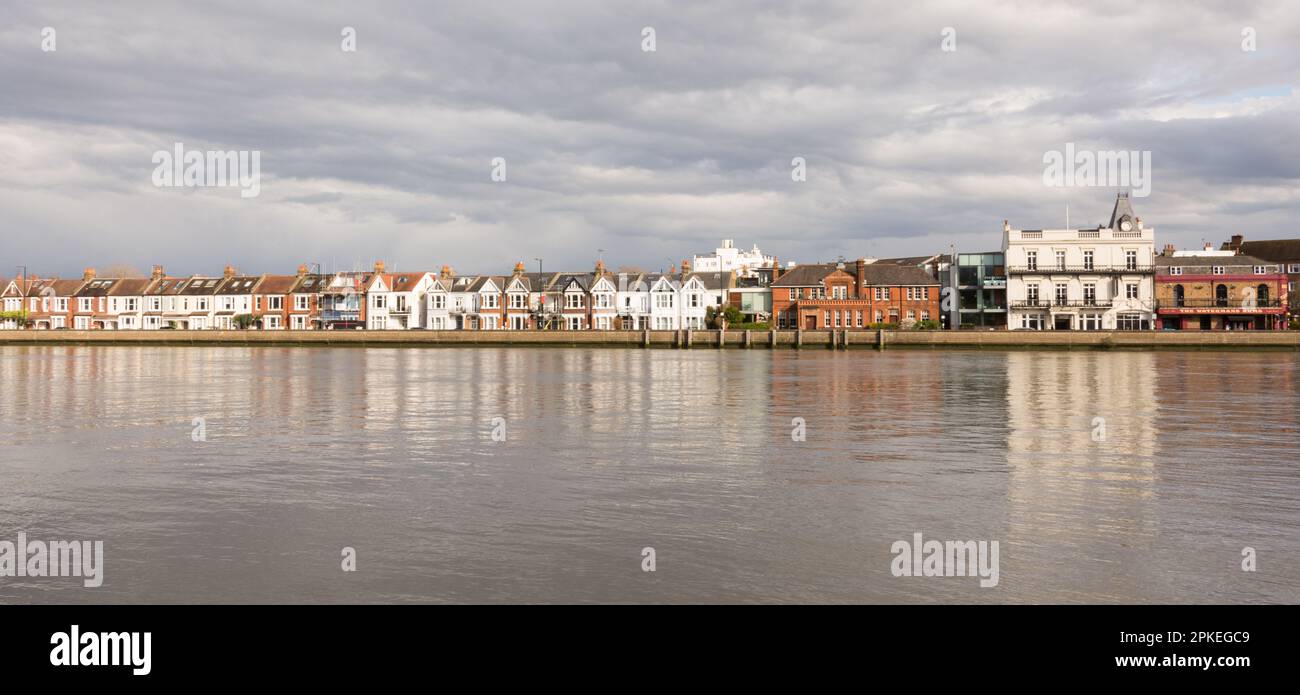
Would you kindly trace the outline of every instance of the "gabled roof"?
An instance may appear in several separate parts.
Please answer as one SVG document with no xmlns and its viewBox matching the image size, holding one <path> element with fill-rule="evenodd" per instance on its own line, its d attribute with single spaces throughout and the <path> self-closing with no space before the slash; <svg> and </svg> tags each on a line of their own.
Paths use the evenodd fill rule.
<svg viewBox="0 0 1300 695">
<path fill-rule="evenodd" d="M 99 278 L 84 281 L 82 285 L 76 292 L 76 297 L 99 297 L 108 296 L 112 288 L 119 280 L 112 278 Z"/>
<path fill-rule="evenodd" d="M 1278 240 L 1247 241 L 1242 243 L 1240 249 L 1242 253 L 1277 262 L 1300 263 L 1300 239 L 1282 239 Z"/>
<path fill-rule="evenodd" d="M 233 276 L 221 282 L 215 294 L 220 295 L 244 295 L 253 294 L 259 281 L 262 276 Z"/>
<path fill-rule="evenodd" d="M 833 273 L 838 268 L 833 264 L 805 264 L 786 270 L 771 286 L 776 287 L 802 287 L 817 286 L 821 284 L 825 277 Z M 870 264 L 868 268 L 876 264 Z"/>
<path fill-rule="evenodd" d="M 186 282 L 186 278 L 165 276 L 154 280 L 143 293 L 146 296 L 167 296 L 177 294 L 179 290 L 183 288 Z"/>
<path fill-rule="evenodd" d="M 177 293 L 181 295 L 190 296 L 206 296 L 216 294 L 219 287 L 223 282 L 223 278 L 215 277 L 204 277 L 196 276 L 189 279 L 181 289 Z"/>
<path fill-rule="evenodd" d="M 128 296 L 142 296 L 153 281 L 151 278 L 124 278 L 115 283 L 109 292 L 109 296 L 117 297 Z"/>
<path fill-rule="evenodd" d="M 531 292 L 533 284 L 532 279 L 527 273 L 522 273 L 510 277 L 506 285 L 506 291 L 527 291 Z"/>
<path fill-rule="evenodd" d="M 886 264 L 882 265 L 873 263 L 864 266 L 864 278 L 863 282 L 865 286 L 936 286 L 941 285 L 931 274 L 916 266 Z M 853 270 L 846 266 L 846 272 L 853 276 Z"/>
<path fill-rule="evenodd" d="M 481 292 L 487 289 L 495 289 L 495 291 L 501 291 L 504 283 L 502 276 L 478 276 L 467 291 L 474 292 Z"/>
<path fill-rule="evenodd" d="M 261 295 L 280 295 L 289 294 L 291 290 L 298 280 L 298 276 L 294 275 L 262 275 L 259 283 L 255 288 L 255 293 Z"/>
<path fill-rule="evenodd" d="M 327 287 L 330 281 L 330 276 L 319 274 L 309 274 L 299 275 L 297 281 L 291 289 L 289 293 L 298 294 L 314 294 L 324 291 Z"/>
</svg>

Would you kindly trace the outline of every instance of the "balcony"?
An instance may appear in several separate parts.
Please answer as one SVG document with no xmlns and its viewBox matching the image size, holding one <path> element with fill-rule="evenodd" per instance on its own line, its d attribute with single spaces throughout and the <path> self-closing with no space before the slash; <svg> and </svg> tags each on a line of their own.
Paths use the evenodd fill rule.
<svg viewBox="0 0 1300 695">
<path fill-rule="evenodd" d="M 1189 299 L 1180 301 L 1159 302 L 1156 307 L 1160 310 L 1170 310 L 1223 309 L 1237 311 L 1268 310 L 1279 310 L 1284 307 L 1281 301 L 1276 299 L 1261 299 L 1249 303 L 1240 299 Z"/>
<path fill-rule="evenodd" d="M 1113 300 L 1109 299 L 1075 300 L 1049 300 L 1042 299 L 1035 301 L 1013 301 L 1009 303 L 1010 308 L 1023 309 L 1078 308 L 1107 308 L 1113 306 Z"/>
<path fill-rule="evenodd" d="M 1035 267 L 1023 266 L 1011 266 L 1008 271 L 1012 274 L 1028 274 L 1037 275 L 1060 274 L 1152 274 L 1156 271 L 1154 265 L 1116 266 L 1105 266 L 1095 265 L 1091 267 L 1070 265 L 1064 266 L 1052 266 L 1040 265 Z"/>
</svg>

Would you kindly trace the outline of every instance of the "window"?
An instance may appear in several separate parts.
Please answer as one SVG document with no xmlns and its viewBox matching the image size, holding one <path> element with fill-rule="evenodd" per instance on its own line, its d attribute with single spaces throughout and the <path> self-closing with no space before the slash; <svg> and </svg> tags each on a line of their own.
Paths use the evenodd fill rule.
<svg viewBox="0 0 1300 695">
<path fill-rule="evenodd" d="M 1220 284 L 1215 287 L 1215 301 L 1217 307 L 1226 307 L 1228 304 L 1228 291 L 1225 285 Z"/>
<path fill-rule="evenodd" d="M 431 295 L 432 299 L 432 308 L 435 309 L 441 310 L 446 308 L 446 295 L 442 293 L 436 293 Z"/>
<path fill-rule="evenodd" d="M 1127 270 L 1137 270 L 1137 250 L 1125 250 L 1125 261 Z"/>
<path fill-rule="evenodd" d="M 1287 273 L 1295 274 L 1300 273 L 1300 264 L 1289 264 Z"/>
<path fill-rule="evenodd" d="M 1174 303 L 1176 307 L 1182 307 L 1185 303 L 1185 289 L 1183 285 L 1179 284 L 1174 287 Z"/>
<path fill-rule="evenodd" d="M 1055 304 L 1060 305 L 1065 305 L 1068 301 L 1068 285 L 1061 283 L 1057 283 L 1055 286 Z"/>
<path fill-rule="evenodd" d="M 911 321 L 915 321 L 916 315 L 916 311 L 912 309 L 907 309 L 906 316 L 907 320 Z"/>
<path fill-rule="evenodd" d="M 584 307 L 583 295 L 579 293 L 568 293 L 565 295 L 566 299 L 566 309 L 580 309 Z"/>
<path fill-rule="evenodd" d="M 1139 295 L 1139 288 L 1137 283 L 1128 283 L 1125 287 L 1125 295 L 1126 299 L 1138 299 Z"/>
<path fill-rule="evenodd" d="M 1140 314 L 1135 314 L 1130 313 L 1126 314 L 1119 314 L 1117 318 L 1117 329 L 1122 330 L 1142 330 L 1144 327 L 1142 318 Z"/>
<path fill-rule="evenodd" d="M 93 310 L 92 305 L 92 298 L 82 297 L 84 298 L 78 298 L 78 310 L 82 312 L 89 312 Z"/>
<path fill-rule="evenodd" d="M 874 290 L 874 297 L 876 301 L 884 301 L 888 300 L 888 289 L 883 287 L 875 287 Z"/>
<path fill-rule="evenodd" d="M 1269 301 L 1269 287 L 1265 284 L 1259 284 L 1256 290 L 1256 298 L 1260 306 L 1267 306 Z"/>
<path fill-rule="evenodd" d="M 387 296 L 383 294 L 377 294 L 373 296 L 372 303 L 372 307 L 376 309 L 387 309 Z M 276 307 L 271 306 L 271 300 L 277 299 L 273 297 L 268 297 L 268 308 L 272 309 Z"/>
<path fill-rule="evenodd" d="M 1037 251 L 1026 251 L 1026 259 L 1027 269 L 1031 271 L 1037 270 Z"/>
<path fill-rule="evenodd" d="M 1083 250 L 1083 264 L 1084 270 L 1090 271 L 1094 270 L 1094 250 Z"/>
<path fill-rule="evenodd" d="M 1260 275 L 1261 274 L 1265 274 L 1266 271 L 1265 266 L 1254 266 L 1253 269 L 1254 274 Z"/>
<path fill-rule="evenodd" d="M 295 295 L 294 299 L 295 301 L 295 310 L 302 311 L 306 311 L 310 310 L 310 295 Z"/>
<path fill-rule="evenodd" d="M 378 330 L 387 330 L 387 316 L 376 316 L 372 318 L 374 328 Z M 280 317 L 274 316 L 268 316 L 267 320 L 274 320 L 277 324 Z"/>
<path fill-rule="evenodd" d="M 55 301 L 56 311 L 61 312 L 66 312 L 68 309 L 68 298 L 57 298 Z"/>
<path fill-rule="evenodd" d="M 594 295 L 595 301 L 595 308 L 602 309 L 607 309 L 612 308 L 612 295 L 607 292 L 601 292 Z"/>
<path fill-rule="evenodd" d="M 1212 266 L 1212 274 L 1216 275 L 1220 275 L 1224 274 L 1225 270 L 1223 266 Z"/>
<path fill-rule="evenodd" d="M 1084 283 L 1083 288 L 1083 300 L 1085 305 L 1095 305 L 1096 301 L 1096 283 Z"/>
<path fill-rule="evenodd" d="M 881 310 L 876 310 L 874 314 L 874 323 L 883 323 L 883 314 Z"/>
<path fill-rule="evenodd" d="M 1026 286 L 1026 302 L 1030 305 L 1037 305 L 1039 301 L 1039 286 L 1036 284 L 1030 284 Z"/>
<path fill-rule="evenodd" d="M 1058 250 L 1055 252 L 1056 266 L 1057 270 L 1066 270 L 1066 251 L 1062 250 Z"/>
<path fill-rule="evenodd" d="M 836 311 L 831 313 L 834 327 L 840 327 L 841 323 L 840 322 L 840 311 Z"/>
<path fill-rule="evenodd" d="M 847 288 L 843 286 L 835 286 L 832 290 L 832 299 L 847 299 Z"/>
<path fill-rule="evenodd" d="M 1170 275 L 1179 276 L 1183 274 L 1183 268 L 1174 266 L 1169 268 Z"/>
<path fill-rule="evenodd" d="M 856 327 L 863 327 L 863 312 L 859 309 L 856 313 Z"/>
<path fill-rule="evenodd" d="M 655 307 L 659 309 L 670 309 L 674 307 L 673 294 L 669 292 L 657 292 L 655 295 Z"/>
<path fill-rule="evenodd" d="M 695 292 L 687 294 L 688 302 L 688 306 L 691 308 L 699 308 L 701 305 L 701 297 L 699 293 L 693 293 Z"/>
<path fill-rule="evenodd" d="M 1036 314 L 1030 315 L 1021 315 L 1021 327 L 1025 329 L 1038 330 L 1043 330 L 1043 319 L 1042 315 Z"/>
<path fill-rule="evenodd" d="M 481 293 L 482 308 L 489 309 L 495 309 L 499 307 L 499 299 L 496 293 L 489 292 L 485 293 Z"/>
<path fill-rule="evenodd" d="M 831 312 L 825 310 L 824 315 L 824 320 L 823 325 L 829 327 L 831 320 Z"/>
</svg>

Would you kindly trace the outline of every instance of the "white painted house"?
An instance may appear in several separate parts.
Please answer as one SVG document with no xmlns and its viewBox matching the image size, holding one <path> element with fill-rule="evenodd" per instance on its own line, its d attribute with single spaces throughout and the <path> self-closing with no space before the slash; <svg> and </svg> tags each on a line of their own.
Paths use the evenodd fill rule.
<svg viewBox="0 0 1300 695">
<path fill-rule="evenodd" d="M 1134 214 L 1127 193 L 1120 193 L 1117 199 L 1109 224 L 1087 229 L 1057 229 L 1017 230 L 1005 221 L 1003 247 L 1007 269 L 1008 327 L 1012 329 L 1047 330 L 1146 330 L 1154 327 L 1154 228 L 1145 226 Z"/>
<path fill-rule="evenodd" d="M 367 312 L 365 328 L 373 330 L 411 330 L 425 327 L 426 296 L 436 280 L 433 273 L 423 271 L 386 273 L 382 261 L 375 264 L 375 271 L 366 289 Z"/>
</svg>

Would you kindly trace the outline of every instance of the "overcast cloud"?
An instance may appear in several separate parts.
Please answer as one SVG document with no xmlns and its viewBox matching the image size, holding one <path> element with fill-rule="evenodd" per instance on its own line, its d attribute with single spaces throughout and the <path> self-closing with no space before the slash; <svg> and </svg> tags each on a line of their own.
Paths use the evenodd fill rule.
<svg viewBox="0 0 1300 695">
<path fill-rule="evenodd" d="M 390 267 L 507 273 L 518 259 L 554 270 L 590 268 L 602 248 L 607 264 L 659 269 L 728 238 L 797 261 L 997 249 L 1003 218 L 1022 228 L 1063 227 L 1068 202 L 1074 227 L 1107 220 L 1116 188 L 1052 188 L 1043 184 L 1043 154 L 1072 142 L 1081 148 L 1152 151 L 1152 195 L 1134 201 L 1138 215 L 1157 229 L 1157 242 L 1192 246 L 1240 232 L 1253 239 L 1300 236 L 1300 110 L 1294 85 L 1300 70 L 1300 4 L 1293 2 L 879 2 L 324 2 L 66 3 L 0 2 L 0 275 L 21 263 L 36 273 L 78 273 L 83 266 L 164 264 L 172 274 L 215 273 L 228 262 L 247 272 L 288 272 L 304 261 L 340 270 L 384 258 Z M 155 188 L 153 153 L 179 142 L 196 149 L 261 151 L 261 196 L 241 199 L 237 189 Z M 791 158 L 807 159 L 807 182 L 791 181 Z M 508 181 L 492 182 L 490 161 L 506 158 Z M 340 50 L 344 26 L 356 28 L 357 52 Z M 655 27 L 657 51 L 642 51 L 642 27 Z M 56 51 L 41 51 L 43 26 L 56 29 Z M 944 27 L 956 29 L 956 51 L 941 51 Z M 1245 27 L 1255 28 L 1257 51 L 1241 50 Z"/>
</svg>

